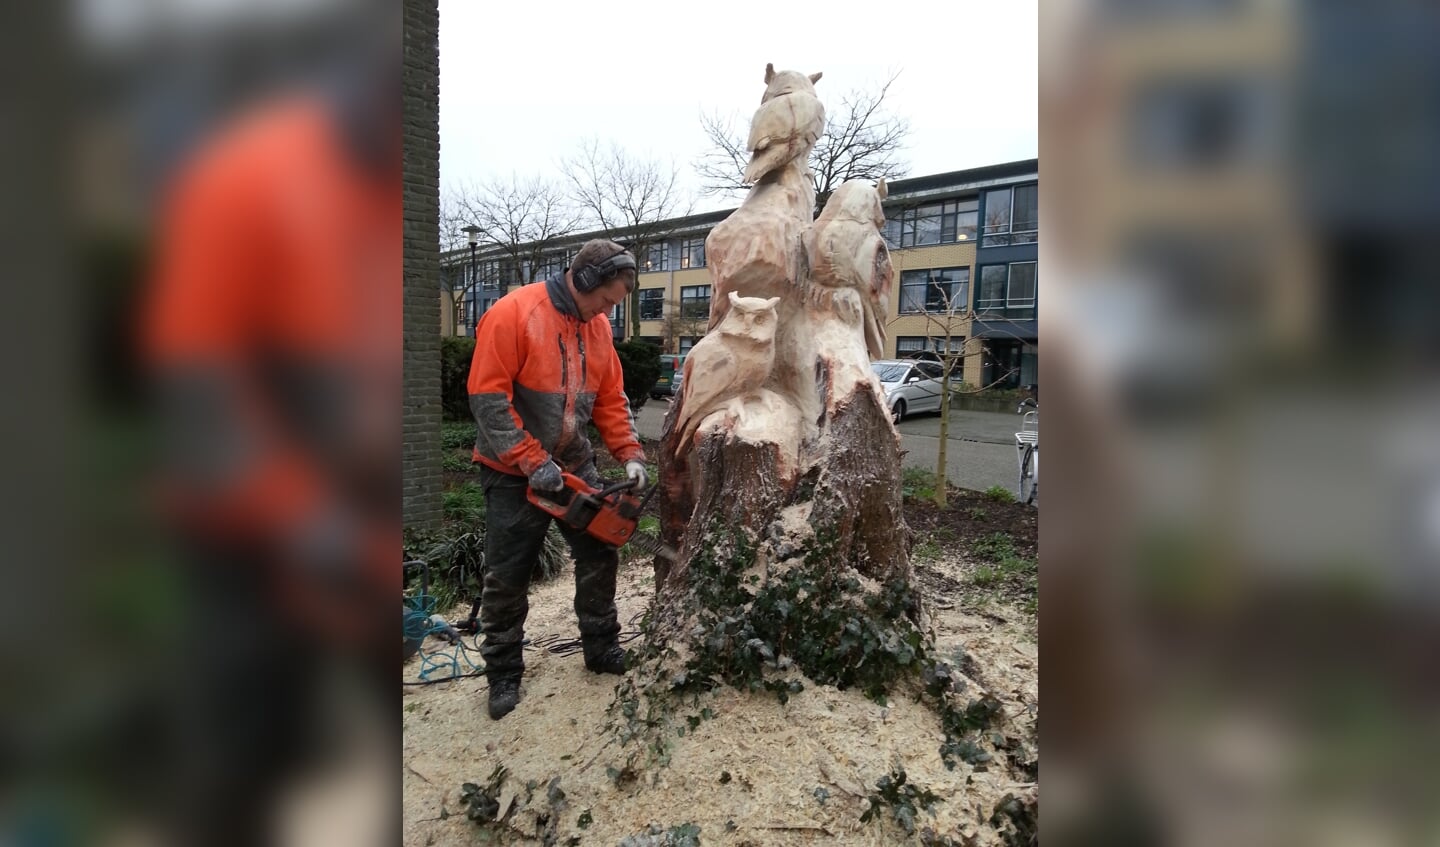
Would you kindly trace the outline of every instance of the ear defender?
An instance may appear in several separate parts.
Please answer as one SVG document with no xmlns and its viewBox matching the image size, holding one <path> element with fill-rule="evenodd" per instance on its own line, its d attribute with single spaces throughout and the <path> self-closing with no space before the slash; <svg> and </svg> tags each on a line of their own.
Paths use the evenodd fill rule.
<svg viewBox="0 0 1440 847">
<path fill-rule="evenodd" d="M 572 280 L 576 289 L 583 293 L 590 293 L 625 270 L 637 270 L 637 264 L 628 251 L 622 251 L 597 264 L 586 266 L 572 273 Z"/>
</svg>

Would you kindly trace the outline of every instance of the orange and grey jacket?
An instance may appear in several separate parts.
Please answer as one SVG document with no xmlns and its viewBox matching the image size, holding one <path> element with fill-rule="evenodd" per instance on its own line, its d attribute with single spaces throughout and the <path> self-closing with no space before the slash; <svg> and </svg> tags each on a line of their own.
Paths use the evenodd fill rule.
<svg viewBox="0 0 1440 847">
<path fill-rule="evenodd" d="M 584 426 L 592 420 L 616 461 L 645 460 L 623 389 L 621 366 L 614 348 L 608 317 L 602 313 L 583 323 L 562 275 L 512 291 L 488 310 L 477 325 L 475 349 L 468 380 L 469 403 L 478 428 L 474 459 L 498 471 L 526 477 L 552 457 L 566 471 L 579 473 L 594 455 Z"/>
</svg>

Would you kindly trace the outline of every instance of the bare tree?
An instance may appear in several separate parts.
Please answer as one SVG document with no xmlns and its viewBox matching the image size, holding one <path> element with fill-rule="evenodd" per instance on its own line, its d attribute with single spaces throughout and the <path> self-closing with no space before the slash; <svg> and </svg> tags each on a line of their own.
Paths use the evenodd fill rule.
<svg viewBox="0 0 1440 847">
<path fill-rule="evenodd" d="M 838 107 L 827 108 L 826 128 L 810 155 L 809 162 L 816 192 L 817 213 L 836 187 L 850 179 L 887 180 L 904 176 L 909 168 L 900 155 L 910 131 L 908 119 L 888 113 L 884 102 L 890 88 L 899 75 L 898 70 L 877 87 L 852 90 L 839 98 Z M 742 175 L 751 155 L 747 145 L 749 116 L 711 114 L 701 116 L 701 125 L 712 146 L 694 164 L 706 195 L 727 195 L 744 189 Z"/>
<path fill-rule="evenodd" d="M 441 228 L 442 245 L 449 249 L 462 249 L 468 242 L 464 226 L 478 227 L 478 246 L 487 264 L 494 262 L 499 273 L 487 275 L 487 283 L 493 282 L 503 288 L 511 284 L 530 282 L 538 269 L 545 264 L 557 247 L 556 242 L 578 231 L 584 214 L 560 184 L 537 177 L 522 178 L 513 174 L 507 178 L 495 177 L 475 185 L 462 185 L 447 193 L 442 203 Z M 457 304 L 458 313 L 476 282 L 467 267 L 466 284 Z"/>
<path fill-rule="evenodd" d="M 693 210 L 694 200 L 680 184 L 678 166 L 632 155 L 617 144 L 602 145 L 598 138 L 582 140 L 580 151 L 562 162 L 562 167 L 570 183 L 570 196 L 591 223 L 608 237 L 626 245 L 643 268 L 650 252 L 665 236 L 671 219 L 687 215 Z M 632 294 L 628 311 L 632 336 L 639 331 L 639 288 Z"/>
</svg>

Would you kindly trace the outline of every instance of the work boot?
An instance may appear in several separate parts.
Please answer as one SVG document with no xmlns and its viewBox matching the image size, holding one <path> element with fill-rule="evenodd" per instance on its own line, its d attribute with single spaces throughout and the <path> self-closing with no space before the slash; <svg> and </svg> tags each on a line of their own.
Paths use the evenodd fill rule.
<svg viewBox="0 0 1440 847">
<path fill-rule="evenodd" d="M 513 678 L 500 678 L 491 682 L 489 688 L 488 708 L 490 717 L 494 720 L 498 720 L 513 711 L 520 699 L 520 680 Z"/>
<path fill-rule="evenodd" d="M 587 655 L 585 659 L 585 667 L 593 673 L 623 675 L 627 669 L 625 651 L 617 645 L 594 657 Z"/>
</svg>

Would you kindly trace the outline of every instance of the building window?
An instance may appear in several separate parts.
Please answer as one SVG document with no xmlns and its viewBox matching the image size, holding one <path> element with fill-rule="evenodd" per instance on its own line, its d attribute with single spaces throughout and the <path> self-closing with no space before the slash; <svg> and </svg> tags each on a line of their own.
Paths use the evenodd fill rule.
<svg viewBox="0 0 1440 847">
<path fill-rule="evenodd" d="M 1242 77 L 1226 77 L 1214 79 L 1159 79 L 1147 85 L 1132 99 L 1128 131 L 1132 162 L 1163 168 L 1212 168 L 1260 162 L 1271 147 L 1277 123 L 1271 116 L 1277 113 L 1261 80 Z"/>
<path fill-rule="evenodd" d="M 641 320 L 663 320 L 663 312 L 665 289 L 659 288 L 652 289 L 641 289 L 639 311 Z"/>
<path fill-rule="evenodd" d="M 980 247 L 993 247 L 1036 243 L 1038 233 L 1038 186 L 1032 184 L 987 191 L 985 197 L 985 223 Z"/>
<path fill-rule="evenodd" d="M 885 236 L 890 247 L 899 248 L 972 241 L 976 238 L 978 201 L 974 199 L 954 200 L 896 211 L 886 222 Z"/>
<path fill-rule="evenodd" d="M 624 337 L 625 331 L 626 301 L 621 301 L 614 306 L 610 311 L 609 316 L 613 336 L 616 341 L 621 341 Z"/>
<path fill-rule="evenodd" d="M 669 251 L 667 242 L 659 242 L 648 247 L 646 251 L 646 257 L 641 267 L 642 272 L 669 271 Z"/>
<path fill-rule="evenodd" d="M 702 285 L 700 286 L 681 286 L 680 315 L 684 318 L 708 318 L 710 310 L 711 285 Z"/>
<path fill-rule="evenodd" d="M 547 279 L 552 276 L 563 275 L 569 268 L 572 256 L 564 252 L 548 255 L 543 258 L 541 264 L 536 268 L 535 280 Z"/>
<path fill-rule="evenodd" d="M 683 336 L 679 338 L 678 347 L 678 354 L 682 356 L 688 355 L 691 350 L 700 337 L 694 336 Z"/>
<path fill-rule="evenodd" d="M 901 358 L 906 358 L 927 349 L 927 343 L 928 339 L 924 337 L 913 337 L 901 336 L 897 338 L 897 356 Z"/>
<path fill-rule="evenodd" d="M 499 260 L 499 268 L 497 280 L 498 287 L 506 288 L 512 285 L 524 285 L 527 281 L 524 277 L 522 264 L 518 260 L 508 259 Z"/>
<path fill-rule="evenodd" d="M 681 241 L 680 265 L 681 269 L 692 268 L 700 268 L 705 267 L 705 238 L 690 238 Z"/>
<path fill-rule="evenodd" d="M 478 266 L 478 272 L 480 272 L 480 282 L 481 288 L 489 288 L 493 290 L 500 287 L 500 262 L 495 259 L 488 259 Z"/>
<path fill-rule="evenodd" d="M 1032 313 L 1036 305 L 1037 281 L 1037 263 L 1032 262 L 982 266 L 980 270 L 980 283 L 976 304 L 976 311 L 982 313 L 1019 311 Z"/>
<path fill-rule="evenodd" d="M 964 336 L 952 336 L 948 340 L 944 337 L 901 336 L 897 338 L 897 358 L 908 358 L 924 352 L 943 353 L 959 354 L 963 353 L 966 340 Z"/>
<path fill-rule="evenodd" d="M 970 269 L 965 267 L 906 271 L 901 274 L 901 285 L 900 314 L 965 312 L 969 305 L 969 291 Z"/>
</svg>

